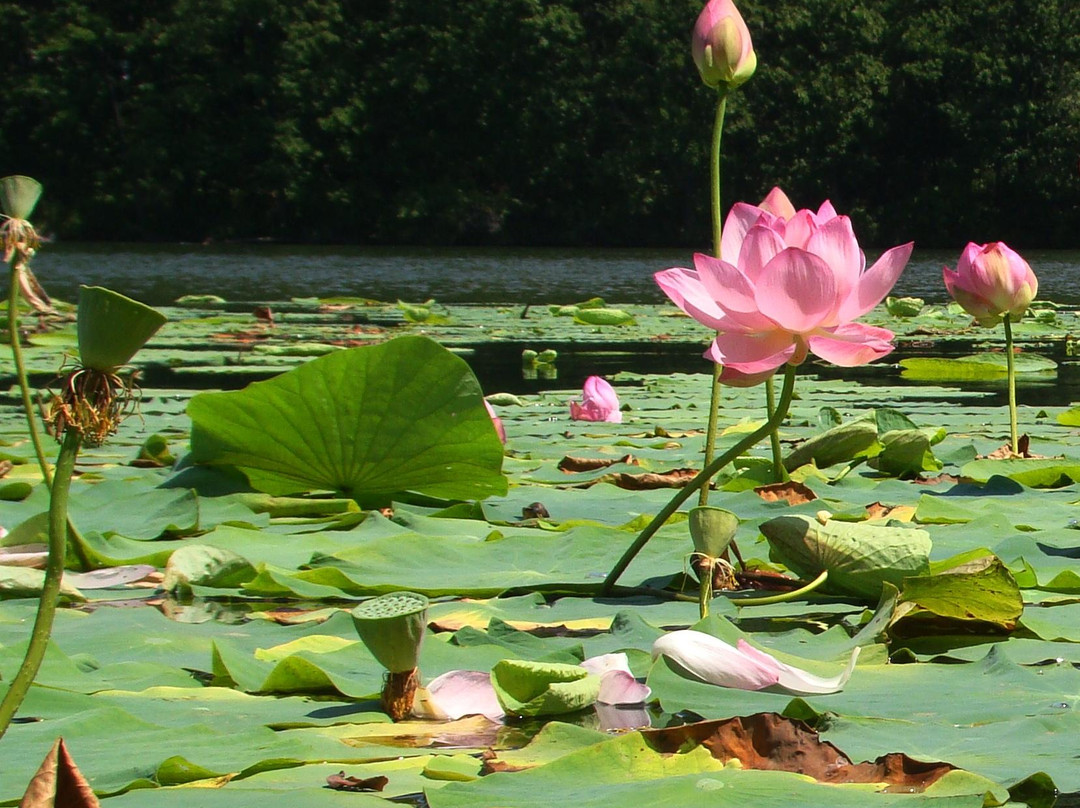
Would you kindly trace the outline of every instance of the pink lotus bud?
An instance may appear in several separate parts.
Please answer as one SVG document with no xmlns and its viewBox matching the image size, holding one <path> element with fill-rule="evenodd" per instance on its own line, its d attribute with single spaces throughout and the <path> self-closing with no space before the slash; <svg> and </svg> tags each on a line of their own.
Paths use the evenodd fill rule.
<svg viewBox="0 0 1080 808">
<path fill-rule="evenodd" d="M 503 444 L 505 444 L 507 439 L 505 429 L 500 419 L 496 414 L 494 409 L 488 401 L 484 399 L 484 404 L 500 439 Z"/>
<path fill-rule="evenodd" d="M 703 80 L 710 87 L 732 89 L 742 84 L 753 75 L 757 62 L 748 28 L 732 0 L 710 0 L 698 18 L 693 31 L 692 46 L 693 57 Z"/>
<path fill-rule="evenodd" d="M 570 411 L 572 420 L 597 421 L 603 421 L 615 423 L 621 423 L 622 419 L 619 400 L 612 386 L 605 380 L 598 376 L 591 376 L 584 383 L 582 402 L 570 401 Z"/>
<path fill-rule="evenodd" d="M 983 245 L 969 243 L 962 253 L 955 271 L 943 267 L 943 278 L 950 295 L 984 327 L 995 326 L 1006 315 L 1014 322 L 1020 320 L 1037 293 L 1038 281 L 1027 262 L 1017 253 L 1002 242 L 993 242 Z"/>
</svg>

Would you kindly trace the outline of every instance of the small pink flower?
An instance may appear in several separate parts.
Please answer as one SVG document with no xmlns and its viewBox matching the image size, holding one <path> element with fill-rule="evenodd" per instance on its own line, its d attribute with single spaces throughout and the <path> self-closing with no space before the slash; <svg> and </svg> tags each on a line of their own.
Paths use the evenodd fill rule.
<svg viewBox="0 0 1080 808">
<path fill-rule="evenodd" d="M 775 187 L 760 206 L 738 203 L 731 209 L 723 228 L 720 259 L 696 253 L 693 269 L 675 268 L 656 273 L 656 281 L 673 302 L 692 317 L 718 333 L 706 356 L 724 366 L 722 377 L 729 385 L 748 386 L 762 382 L 784 363 L 798 365 L 811 353 L 844 368 L 865 364 L 891 352 L 893 335 L 890 331 L 853 322 L 881 302 L 897 280 L 911 254 L 912 243 L 890 249 L 868 270 L 848 217 L 839 215 L 827 200 L 816 212 L 805 209 L 796 211 L 784 193 Z"/>
<path fill-rule="evenodd" d="M 485 398 L 484 404 L 499 437 L 502 443 L 505 444 L 507 440 L 505 429 L 503 424 L 490 403 Z"/>
<path fill-rule="evenodd" d="M 621 423 L 622 419 L 619 400 L 612 386 L 605 380 L 598 376 L 589 376 L 583 385 L 583 399 L 580 403 L 576 401 L 569 401 L 571 418 L 575 420 L 594 421 L 603 421 L 615 423 Z"/>
<path fill-rule="evenodd" d="M 749 31 L 741 15 L 732 0 L 710 0 L 697 19 L 692 36 L 692 55 L 703 80 L 708 86 L 718 88 L 722 86 L 732 89 L 742 84 L 754 74 L 757 62 Z"/>
<path fill-rule="evenodd" d="M 1013 322 L 1020 320 L 1037 293 L 1039 282 L 1027 262 L 1017 253 L 1002 242 L 992 242 L 984 245 L 969 243 L 961 254 L 956 271 L 943 267 L 943 278 L 950 295 L 983 326 L 994 326 L 1007 315 Z"/>
</svg>

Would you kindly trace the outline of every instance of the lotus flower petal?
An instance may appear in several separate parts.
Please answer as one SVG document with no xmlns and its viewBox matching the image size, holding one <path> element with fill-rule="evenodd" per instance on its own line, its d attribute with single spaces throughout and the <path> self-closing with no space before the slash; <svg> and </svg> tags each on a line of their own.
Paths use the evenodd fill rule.
<svg viewBox="0 0 1080 808">
<path fill-rule="evenodd" d="M 599 675 L 601 679 L 600 692 L 597 701 L 607 704 L 638 704 L 648 699 L 652 689 L 637 681 L 630 670 L 626 653 L 612 653 L 586 659 L 580 665 L 590 672 Z"/>
<path fill-rule="evenodd" d="M 486 409 L 491 419 L 497 433 L 502 443 L 505 444 L 507 440 L 505 429 L 503 424 L 490 403 L 485 399 L 484 404 Z"/>
<path fill-rule="evenodd" d="M 783 662 L 740 639 L 735 647 L 711 635 L 693 630 L 681 630 L 668 633 L 655 641 L 653 648 L 653 658 L 663 654 L 696 677 L 711 684 L 747 690 L 759 690 L 776 685 L 794 694 L 824 694 L 840 691 L 849 679 L 858 656 L 859 648 L 854 648 L 846 668 L 835 677 L 821 677 Z"/>
<path fill-rule="evenodd" d="M 823 260 L 808 252 L 789 248 L 777 255 L 765 269 L 754 288 L 756 303 L 760 312 L 774 321 L 781 330 L 794 334 L 805 334 L 819 326 L 836 307 L 837 289 L 835 277 Z"/>
<path fill-rule="evenodd" d="M 787 195 L 778 187 L 773 187 L 760 204 L 760 208 L 777 216 L 785 221 L 789 220 L 796 214 L 796 210 Z"/>
<path fill-rule="evenodd" d="M 667 296 L 684 312 L 694 319 L 713 330 L 724 330 L 724 313 L 702 283 L 696 270 L 683 268 L 672 268 L 654 274 L 654 279 Z"/>
<path fill-rule="evenodd" d="M 481 671 L 453 670 L 443 674 L 430 682 L 426 690 L 426 696 L 419 697 L 414 713 L 421 717 L 442 720 L 455 720 L 463 716 L 473 714 L 483 715 L 496 722 L 503 718 L 504 713 L 491 682 L 490 673 Z"/>
<path fill-rule="evenodd" d="M 895 335 L 887 329 L 870 326 L 859 323 L 846 323 L 824 334 L 810 336 L 808 342 L 811 351 L 818 356 L 840 367 L 851 367 L 863 365 L 887 355 L 895 348 L 891 341 Z"/>
<path fill-rule="evenodd" d="M 913 241 L 888 250 L 866 271 L 859 278 L 853 292 L 843 301 L 839 313 L 839 321 L 848 321 L 863 316 L 884 300 L 899 278 L 910 257 L 914 246 Z"/>
</svg>

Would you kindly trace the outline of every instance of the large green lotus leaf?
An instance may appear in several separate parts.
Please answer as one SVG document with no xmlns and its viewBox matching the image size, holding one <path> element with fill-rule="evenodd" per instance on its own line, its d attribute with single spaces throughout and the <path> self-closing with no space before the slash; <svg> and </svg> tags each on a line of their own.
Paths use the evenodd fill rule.
<svg viewBox="0 0 1080 808">
<path fill-rule="evenodd" d="M 944 464 L 934 456 L 931 445 L 944 437 L 943 431 L 929 430 L 931 434 L 919 429 L 904 429 L 885 432 L 880 438 L 883 450 L 869 461 L 870 466 L 890 475 L 901 477 L 917 475 L 925 471 L 940 471 Z"/>
<path fill-rule="evenodd" d="M 903 582 L 902 596 L 890 631 L 896 635 L 909 637 L 940 632 L 943 627 L 956 633 L 985 633 L 994 629 L 1004 632 L 1015 628 L 1017 619 L 1025 609 L 1017 581 L 996 556 L 984 556 L 949 572 L 932 575 L 907 577 Z"/>
<path fill-rule="evenodd" d="M 1005 378 L 1007 373 L 1006 358 L 1003 354 L 990 353 L 954 359 L 918 357 L 901 360 L 902 378 L 916 380 L 939 381 L 979 381 Z M 1015 357 L 1015 369 L 1017 374 L 1050 374 L 1056 372 L 1057 362 L 1038 355 L 1023 352 Z"/>
<path fill-rule="evenodd" d="M 192 455 L 196 462 L 239 467 L 256 488 L 276 495 L 316 489 L 341 492 L 367 503 L 385 503 L 395 492 L 416 491 L 433 496 L 471 499 L 506 493 L 506 478 L 501 474 L 502 446 L 484 406 L 478 382 L 464 361 L 425 337 L 402 337 L 381 345 L 356 348 L 326 355 L 275 378 L 235 392 L 201 394 L 192 399 L 187 408 L 192 420 Z"/>
<path fill-rule="evenodd" d="M 786 566 L 801 577 L 812 579 L 827 569 L 829 577 L 825 585 L 829 591 L 857 596 L 876 601 L 880 595 L 882 583 L 887 581 L 899 586 L 905 577 L 929 573 L 929 555 L 932 544 L 928 533 L 917 529 L 831 521 L 823 525 L 813 518 L 805 516 L 783 516 L 766 522 L 759 527 L 770 543 L 770 556 Z"/>
<path fill-rule="evenodd" d="M 1080 461 L 1067 459 L 1044 459 L 1014 458 L 997 460 L 984 459 L 965 464 L 960 471 L 961 475 L 977 481 L 985 481 L 994 475 L 1006 476 L 1026 486 L 1037 488 L 1049 488 L 1072 484 L 1080 480 Z"/>
<path fill-rule="evenodd" d="M 803 442 L 784 459 L 784 465 L 790 471 L 806 463 L 813 462 L 821 468 L 848 461 L 867 452 L 877 442 L 878 428 L 872 421 L 858 420 L 834 427 Z"/>
</svg>

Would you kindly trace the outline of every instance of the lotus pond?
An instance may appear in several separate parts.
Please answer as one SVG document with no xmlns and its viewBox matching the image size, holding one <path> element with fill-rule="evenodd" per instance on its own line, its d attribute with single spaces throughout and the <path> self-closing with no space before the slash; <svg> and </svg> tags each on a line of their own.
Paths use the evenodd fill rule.
<svg viewBox="0 0 1080 808">
<path fill-rule="evenodd" d="M 735 513 L 746 588 L 781 573 L 807 578 L 769 544 L 760 525 L 784 516 L 900 530 L 930 547 L 926 568 L 861 594 L 836 579 L 792 602 L 753 603 L 768 590 L 716 596 L 710 616 L 700 621 L 685 513 L 670 518 L 604 595 L 604 579 L 638 533 L 700 462 L 712 377 L 692 371 L 702 345 L 701 327 L 668 305 L 484 306 L 385 303 L 347 298 L 242 304 L 194 296 L 164 310 L 170 320 L 139 356 L 141 408 L 105 446 L 81 453 L 70 505 L 94 571 L 70 568 L 46 661 L 1 748 L 0 805 L 14 805 L 58 736 L 105 806 L 129 806 L 382 805 L 388 800 L 433 806 L 664 805 L 1028 805 L 1075 804 L 1080 652 L 1080 418 L 1067 391 L 1080 319 L 1076 309 L 1043 304 L 1016 327 L 1024 456 L 1004 457 L 1009 421 L 1000 393 L 1006 366 L 995 339 L 955 306 L 882 305 L 867 320 L 898 332 L 896 363 L 871 378 L 804 364 L 780 437 L 792 481 L 770 485 L 767 445 L 756 446 L 718 474 L 709 502 Z M 523 718 L 391 721 L 378 702 L 386 670 L 359 639 L 349 611 L 364 599 L 404 589 L 430 598 L 419 662 L 422 684 L 452 670 L 491 671 L 508 660 L 568 664 L 619 651 L 652 695 L 637 709 L 587 708 Z M 1 375 L 0 524 L 7 530 L 0 559 L 0 671 L 6 684 L 22 658 L 39 584 L 28 566 L 42 538 L 48 496 L 29 447 L 12 375 Z M 737 645 L 740 640 L 820 676 L 836 676 L 860 648 L 851 676 L 839 692 L 808 695 L 718 687 L 649 652 L 664 632 L 690 627 Z M 471 380 L 473 363 L 508 436 L 502 451 L 486 421 L 467 426 L 460 452 L 423 457 L 444 404 L 437 391 Z M 74 326 L 62 317 L 41 325 L 27 313 L 26 357 L 36 386 L 47 387 L 75 342 Z M 606 372 L 623 405 L 622 423 L 570 421 L 567 404 L 588 372 Z M 719 450 L 733 446 L 763 421 L 761 388 L 723 389 Z M 348 448 L 358 433 L 373 450 L 354 458 Z M 521 361 L 522 350 L 554 361 Z"/>
</svg>

